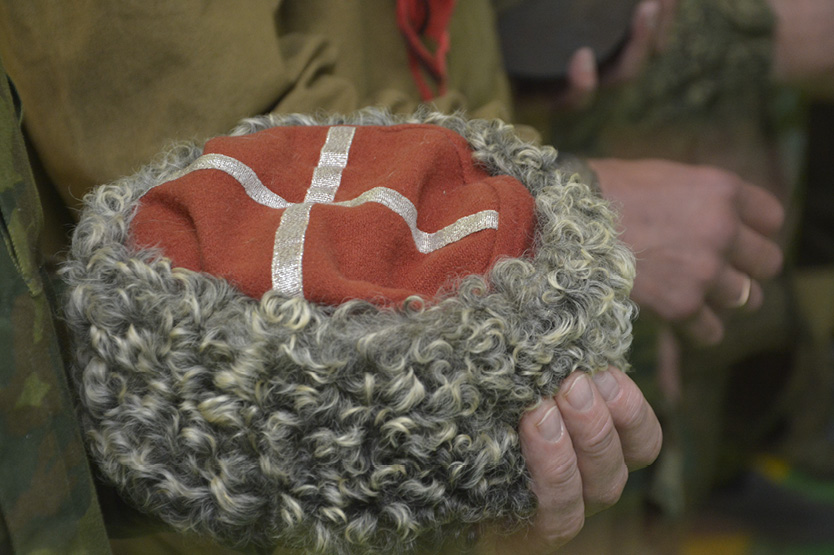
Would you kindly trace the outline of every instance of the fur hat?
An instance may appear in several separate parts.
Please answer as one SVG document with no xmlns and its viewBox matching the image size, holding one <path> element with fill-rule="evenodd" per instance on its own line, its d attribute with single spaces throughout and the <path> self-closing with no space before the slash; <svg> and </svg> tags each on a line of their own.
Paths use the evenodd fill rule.
<svg viewBox="0 0 834 555">
<path fill-rule="evenodd" d="M 615 239 L 612 211 L 584 184 L 560 171 L 556 150 L 521 142 L 507 124 L 423 112 L 401 119 L 379 110 L 367 110 L 347 117 L 267 116 L 245 121 L 218 143 L 180 145 L 134 175 L 89 193 L 63 274 L 68 284 L 66 315 L 74 340 L 73 374 L 78 384 L 89 447 L 104 476 L 133 504 L 182 530 L 193 530 L 235 545 L 302 547 L 323 552 L 403 551 L 414 547 L 417 539 L 445 526 L 499 519 L 520 523 L 535 510 L 535 498 L 520 449 L 517 425 L 523 412 L 554 393 L 568 373 L 625 366 L 635 308 L 628 298 L 634 273 L 632 254 Z M 483 190 L 471 201 L 453 203 L 452 223 L 464 213 L 497 213 L 461 230 L 435 250 L 461 248 L 475 263 L 455 265 L 439 257 L 447 275 L 411 288 L 409 279 L 344 300 L 348 286 L 330 300 L 310 293 L 320 283 L 350 281 L 343 270 L 308 272 L 307 255 L 328 249 L 327 240 L 304 245 L 304 267 L 289 265 L 305 280 L 286 280 L 279 260 L 281 220 L 267 224 L 275 237 L 272 268 L 240 272 L 217 236 L 201 234 L 193 216 L 216 191 L 201 180 L 234 180 L 205 218 L 219 218 L 236 208 L 231 196 L 247 179 L 221 168 L 220 175 L 196 171 L 218 144 L 234 144 L 281 126 L 338 126 L 372 137 L 372 127 L 403 125 L 461 136 L 474 164 L 465 183 L 506 189 L 518 200 L 502 229 L 503 203 L 493 211 Z M 304 193 L 278 190 L 255 159 L 246 164 L 267 190 L 254 193 L 283 199 L 287 206 L 234 216 L 229 222 L 259 222 L 291 205 L 303 206 Z M 422 236 L 407 224 L 390 248 L 413 250 Z M 523 184 L 534 199 L 534 220 L 529 218 L 514 180 Z M 320 146 L 305 179 L 323 165 L 327 148 Z M 376 171 L 396 171 L 399 164 L 383 163 L 357 180 L 373 180 Z M 285 151 L 293 141 L 276 150 L 279 169 L 294 163 Z M 524 222 L 536 223 L 532 244 L 517 239 L 528 235 Z M 239 284 L 262 282 L 271 271 L 272 285 L 248 288 Z M 327 143 L 328 128 L 320 128 L 316 140 Z M 163 234 L 153 235 L 154 221 L 163 221 Z M 225 270 L 207 262 L 213 255 Z M 447 225 L 439 215 L 434 228 Z M 355 257 L 339 268 L 353 268 Z"/>
</svg>

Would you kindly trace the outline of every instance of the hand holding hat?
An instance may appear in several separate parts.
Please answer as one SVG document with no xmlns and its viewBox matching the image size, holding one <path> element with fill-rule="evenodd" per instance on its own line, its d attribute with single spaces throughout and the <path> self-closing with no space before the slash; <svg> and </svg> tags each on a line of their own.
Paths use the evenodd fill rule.
<svg viewBox="0 0 834 555">
<path fill-rule="evenodd" d="M 320 551 L 404 550 L 445 536 L 449 528 L 506 519 L 519 525 L 534 512 L 553 515 L 555 489 L 546 484 L 551 472 L 541 466 L 541 453 L 573 457 L 583 480 L 582 496 L 591 512 L 615 500 L 596 487 L 618 485 L 625 464 L 650 460 L 660 436 L 658 427 L 629 424 L 631 410 L 646 411 L 645 401 L 625 376 L 604 371 L 624 393 L 602 402 L 603 384 L 576 373 L 564 397 L 587 384 L 592 403 L 574 410 L 557 398 L 568 439 L 535 443 L 527 410 L 551 399 L 569 374 L 625 365 L 634 308 L 628 296 L 633 275 L 633 256 L 615 237 L 611 210 L 585 185 L 559 171 L 556 151 L 521 142 L 505 124 L 423 113 L 399 121 L 380 111 L 367 111 L 348 118 L 268 117 L 246 121 L 227 138 L 177 148 L 133 176 L 93 191 L 74 235 L 72 256 L 64 271 L 69 287 L 66 314 L 77 346 L 74 365 L 91 451 L 104 475 L 132 502 L 178 528 L 195 530 L 235 544 L 302 546 Z M 595 468 L 591 438 L 596 416 L 605 416 L 601 432 L 624 441 L 604 458 L 607 468 Z M 532 427 L 553 431 L 554 410 Z"/>
</svg>

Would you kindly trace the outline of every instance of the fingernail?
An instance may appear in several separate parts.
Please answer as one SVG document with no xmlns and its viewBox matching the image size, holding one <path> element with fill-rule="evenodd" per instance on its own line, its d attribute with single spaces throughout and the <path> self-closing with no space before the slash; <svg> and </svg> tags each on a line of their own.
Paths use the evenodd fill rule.
<svg viewBox="0 0 834 555">
<path fill-rule="evenodd" d="M 619 383 L 609 370 L 601 371 L 595 373 L 592 377 L 602 397 L 607 401 L 613 400 L 617 395 L 619 391 Z"/>
<path fill-rule="evenodd" d="M 587 377 L 584 373 L 580 373 L 573 382 L 565 395 L 568 402 L 573 408 L 579 411 L 585 411 L 589 409 L 593 403 L 593 395 L 590 384 Z"/>
<path fill-rule="evenodd" d="M 556 405 L 554 405 L 547 410 L 541 420 L 536 425 L 542 438 L 550 442 L 554 442 L 558 441 L 562 434 L 562 420 L 561 415 Z"/>
</svg>

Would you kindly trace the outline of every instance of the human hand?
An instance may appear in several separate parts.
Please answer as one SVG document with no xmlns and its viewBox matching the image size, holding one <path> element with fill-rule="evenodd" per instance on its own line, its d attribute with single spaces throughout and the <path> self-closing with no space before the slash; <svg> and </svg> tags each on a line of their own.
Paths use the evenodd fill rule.
<svg viewBox="0 0 834 555">
<path fill-rule="evenodd" d="M 555 398 L 545 399 L 539 407 L 523 416 L 520 425 L 521 446 L 533 481 L 533 488 L 538 500 L 538 507 L 531 526 L 505 537 L 492 530 L 485 530 L 478 544 L 478 553 L 497 555 L 521 553 L 535 555 L 551 553 L 579 533 L 587 517 L 609 507 L 618 501 L 627 480 L 628 472 L 651 464 L 659 453 L 662 441 L 662 432 L 654 412 L 634 382 L 618 369 L 610 368 L 591 377 L 582 372 L 576 372 L 566 379 Z"/>
<path fill-rule="evenodd" d="M 774 46 L 773 75 L 777 81 L 790 84 L 798 84 L 814 93 L 819 93 L 829 98 L 834 98 L 834 3 L 830 0 L 769 0 L 777 21 Z"/>
<path fill-rule="evenodd" d="M 630 81 L 638 76 L 644 65 L 653 52 L 662 50 L 675 13 L 676 0 L 645 0 L 636 7 L 632 20 L 631 33 L 623 49 L 611 63 L 602 68 L 598 64 L 593 50 L 588 47 L 578 49 L 571 58 L 568 64 L 566 79 L 566 87 L 555 99 L 556 107 L 563 109 L 581 109 L 591 103 L 600 87 L 612 86 Z"/>
<path fill-rule="evenodd" d="M 718 343 L 723 336 L 723 324 L 719 316 L 723 310 L 743 307 L 756 310 L 764 298 L 758 281 L 772 278 L 780 271 L 783 258 L 774 238 L 784 222 L 784 210 L 775 197 L 760 188 L 745 182 L 733 174 L 713 167 L 693 166 L 658 160 L 633 161 L 608 159 L 588 161 L 599 178 L 602 194 L 620 210 L 621 239 L 633 250 L 637 258 L 637 271 L 632 297 L 639 305 L 673 324 L 691 338 L 707 344 Z"/>
</svg>

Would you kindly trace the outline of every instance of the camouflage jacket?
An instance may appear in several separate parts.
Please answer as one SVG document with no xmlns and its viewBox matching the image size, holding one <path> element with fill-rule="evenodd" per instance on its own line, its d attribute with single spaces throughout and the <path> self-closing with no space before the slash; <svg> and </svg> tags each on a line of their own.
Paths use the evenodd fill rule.
<svg viewBox="0 0 834 555">
<path fill-rule="evenodd" d="M 5 72 L 0 64 L 0 229 L 3 238 L 0 244 L 0 553 L 30 554 L 110 553 L 109 546 L 79 430 L 74 413 L 54 326 L 49 291 L 38 258 L 38 240 L 43 222 L 41 208 L 20 130 L 16 107 Z"/>
</svg>

